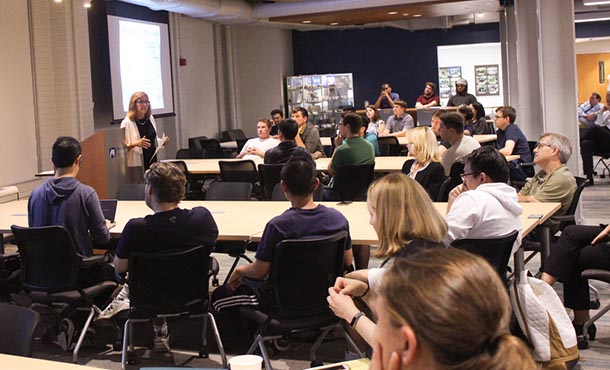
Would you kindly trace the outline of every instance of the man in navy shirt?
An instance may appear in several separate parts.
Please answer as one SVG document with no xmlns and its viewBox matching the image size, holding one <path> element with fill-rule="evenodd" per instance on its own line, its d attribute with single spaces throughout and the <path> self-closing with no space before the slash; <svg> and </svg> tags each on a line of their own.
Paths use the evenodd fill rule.
<svg viewBox="0 0 610 370">
<path fill-rule="evenodd" d="M 533 166 L 528 166 L 522 167 L 521 163 L 532 163 L 531 153 L 527 139 L 518 126 L 514 124 L 516 117 L 516 112 L 514 108 L 510 106 L 503 106 L 496 109 L 495 124 L 498 129 L 496 132 L 497 136 L 496 147 L 504 156 L 513 155 L 518 155 L 521 157 L 510 162 L 510 177 L 512 181 L 525 181 L 527 177 L 532 177 L 534 174 Z"/>
<path fill-rule="evenodd" d="M 388 109 L 394 107 L 394 102 L 399 99 L 399 93 L 392 93 L 392 87 L 387 83 L 383 83 L 381 87 L 381 92 L 374 106 L 378 109 Z"/>
</svg>

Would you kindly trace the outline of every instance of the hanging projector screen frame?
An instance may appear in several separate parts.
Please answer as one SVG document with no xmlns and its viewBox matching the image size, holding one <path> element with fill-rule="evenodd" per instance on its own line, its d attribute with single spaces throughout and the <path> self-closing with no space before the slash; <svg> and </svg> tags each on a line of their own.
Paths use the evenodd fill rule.
<svg viewBox="0 0 610 370">
<path fill-rule="evenodd" d="M 113 120 L 121 120 L 126 114 L 130 97 L 135 91 L 145 91 L 149 96 L 152 112 L 155 116 L 162 115 L 174 115 L 173 92 L 171 69 L 169 34 L 168 24 L 164 23 L 123 17 L 109 14 L 107 18 L 108 24 L 108 35 L 112 97 Z"/>
</svg>

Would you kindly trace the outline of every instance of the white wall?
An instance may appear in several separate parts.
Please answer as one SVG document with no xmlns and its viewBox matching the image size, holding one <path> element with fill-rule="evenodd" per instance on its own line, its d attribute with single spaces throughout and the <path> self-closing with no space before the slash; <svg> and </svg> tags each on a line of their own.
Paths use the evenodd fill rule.
<svg viewBox="0 0 610 370">
<path fill-rule="evenodd" d="M 0 186 L 19 183 L 31 179 L 37 170 L 37 155 L 35 131 L 34 98 L 32 79 L 28 13 L 27 1 L 0 1 L 0 48 L 4 51 L 0 63 L 0 111 L 2 115 L 0 119 L 2 130 L 2 143 L 0 147 L 0 154 L 2 165 L 0 172 Z"/>
<path fill-rule="evenodd" d="M 610 52 L 610 39 L 606 38 L 607 39 L 583 40 L 577 40 L 575 45 L 576 53 L 577 54 L 603 53 Z"/>
<path fill-rule="evenodd" d="M 485 107 L 491 107 L 504 105 L 502 78 L 503 73 L 502 66 L 500 43 L 483 43 L 479 44 L 442 46 L 437 47 L 438 61 L 439 68 L 448 67 L 461 66 L 462 70 L 462 77 L 468 81 L 468 92 L 476 96 L 478 101 Z M 499 88 L 500 95 L 492 96 L 477 96 L 476 89 L 476 81 L 474 71 L 474 65 L 487 65 L 496 63 L 499 67 L 498 81 L 500 85 Z M 449 98 L 441 99 L 441 105 L 445 105 Z"/>
<path fill-rule="evenodd" d="M 237 111 L 237 125 L 243 129 L 248 136 L 256 136 L 256 121 L 261 118 L 270 118 L 270 110 L 278 108 L 284 109 L 284 85 L 285 77 L 293 74 L 292 43 L 291 30 L 268 28 L 257 26 L 232 26 L 235 80 Z"/>
</svg>

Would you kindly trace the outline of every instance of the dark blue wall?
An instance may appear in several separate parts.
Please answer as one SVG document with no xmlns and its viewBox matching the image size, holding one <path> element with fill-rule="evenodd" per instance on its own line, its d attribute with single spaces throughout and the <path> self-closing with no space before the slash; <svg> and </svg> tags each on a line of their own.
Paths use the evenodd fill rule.
<svg viewBox="0 0 610 370">
<path fill-rule="evenodd" d="M 604 21 L 600 22 L 594 22 L 576 23 L 575 30 L 576 38 L 606 37 L 610 35 L 610 21 Z"/>
<path fill-rule="evenodd" d="M 456 27 L 449 30 L 440 30 L 410 31 L 391 28 L 383 28 L 336 31 L 311 31 L 305 32 L 293 31 L 294 74 L 352 73 L 354 80 L 355 106 L 361 110 L 366 99 L 373 103 L 379 95 L 381 82 L 389 82 L 394 91 L 399 93 L 401 98 L 406 100 L 410 107 L 414 106 L 416 98 L 422 93 L 426 81 L 438 82 L 437 46 L 442 45 L 465 44 L 492 42 L 499 42 L 499 23 L 491 23 Z"/>
</svg>

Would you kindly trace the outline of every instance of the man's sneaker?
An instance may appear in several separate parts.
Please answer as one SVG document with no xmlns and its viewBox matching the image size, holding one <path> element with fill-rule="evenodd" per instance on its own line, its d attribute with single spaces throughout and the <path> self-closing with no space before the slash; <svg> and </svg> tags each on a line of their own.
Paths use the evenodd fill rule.
<svg viewBox="0 0 610 370">
<path fill-rule="evenodd" d="M 128 310 L 130 306 L 129 300 L 113 300 L 100 314 L 96 319 L 109 319 L 121 311 Z"/>
<path fill-rule="evenodd" d="M 153 351 L 159 353 L 170 352 L 169 340 L 170 338 L 169 334 L 167 335 L 156 335 L 154 339 L 154 344 Z"/>
<path fill-rule="evenodd" d="M 69 318 L 64 318 L 60 324 L 59 333 L 57 336 L 57 344 L 61 347 L 63 351 L 67 351 L 71 349 L 72 345 L 73 337 L 74 337 L 75 329 L 73 322 Z"/>
</svg>

